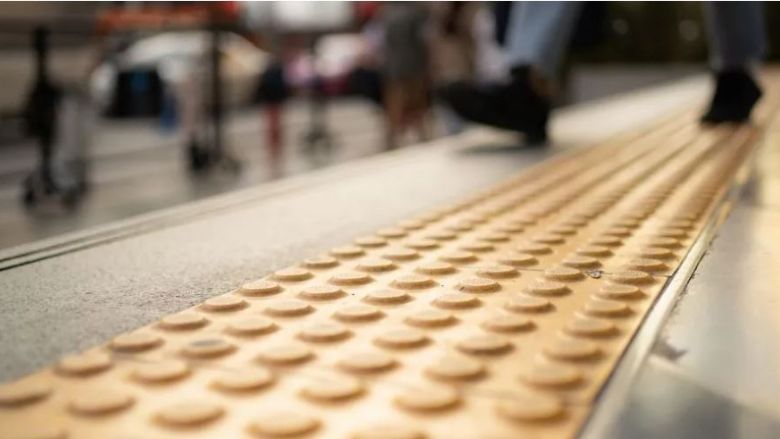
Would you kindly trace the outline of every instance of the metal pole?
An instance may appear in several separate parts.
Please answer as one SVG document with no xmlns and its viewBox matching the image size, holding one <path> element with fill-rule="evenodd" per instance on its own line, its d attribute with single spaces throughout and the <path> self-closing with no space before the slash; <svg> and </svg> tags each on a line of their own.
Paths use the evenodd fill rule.
<svg viewBox="0 0 780 439">
<path fill-rule="evenodd" d="M 216 157 L 221 157 L 223 144 L 222 137 L 222 123 L 223 119 L 222 96 L 221 66 L 219 49 L 220 49 L 221 30 L 216 17 L 214 17 L 212 25 L 212 41 L 210 57 L 211 65 L 211 117 L 213 138 L 212 139 L 213 144 L 212 146 Z"/>
</svg>

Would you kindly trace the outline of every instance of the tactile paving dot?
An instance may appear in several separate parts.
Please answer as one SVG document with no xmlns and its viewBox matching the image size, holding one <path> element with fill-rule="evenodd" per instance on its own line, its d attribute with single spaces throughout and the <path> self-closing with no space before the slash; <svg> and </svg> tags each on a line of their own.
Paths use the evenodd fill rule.
<svg viewBox="0 0 780 439">
<path fill-rule="evenodd" d="M 395 401 L 398 406 L 407 410 L 415 412 L 420 412 L 439 411 L 453 408 L 460 403 L 460 396 L 454 389 L 441 386 L 430 386 L 410 389 L 396 396 Z"/>
<path fill-rule="evenodd" d="M 354 242 L 358 245 L 362 247 L 366 247 L 370 248 L 381 247 L 387 245 L 387 241 L 381 237 L 375 236 L 366 236 L 364 237 L 356 238 Z"/>
<path fill-rule="evenodd" d="M 561 223 L 562 225 L 567 226 L 574 227 L 576 228 L 585 226 L 588 222 L 588 220 L 584 218 L 576 217 L 570 217 L 572 218 L 564 219 Z"/>
<path fill-rule="evenodd" d="M 606 337 L 615 335 L 617 332 L 617 328 L 612 322 L 605 320 L 593 318 L 577 316 L 565 326 L 565 331 L 572 335 L 587 337 Z"/>
<path fill-rule="evenodd" d="M 386 238 L 391 239 L 395 239 L 403 237 L 407 235 L 407 234 L 403 229 L 399 228 L 384 228 L 377 231 L 377 235 Z"/>
<path fill-rule="evenodd" d="M 332 255 L 338 258 L 346 258 L 344 259 L 355 258 L 361 256 L 365 254 L 365 250 L 357 246 L 353 246 L 344 246 L 335 248 L 330 251 L 331 255 Z"/>
<path fill-rule="evenodd" d="M 613 300 L 600 299 L 596 298 L 588 301 L 584 308 L 584 312 L 589 315 L 597 317 L 621 317 L 629 315 L 632 312 L 629 306 L 622 302 Z"/>
<path fill-rule="evenodd" d="M 684 229 L 672 227 L 665 227 L 656 231 L 656 235 L 661 237 L 665 237 L 678 238 L 678 239 L 683 238 L 688 234 Z"/>
<path fill-rule="evenodd" d="M 677 140 L 607 142 L 593 150 L 583 149 L 451 205 L 429 211 L 267 275 L 145 327 L 118 336 L 96 348 L 64 359 L 52 368 L 0 388 L 0 424 L 24 433 L 39 426 L 29 419 L 51 419 L 51 431 L 39 431 L 33 437 L 103 437 L 107 434 L 148 437 L 196 434 L 200 437 L 257 437 L 446 438 L 454 431 L 478 431 L 481 437 L 574 437 L 618 360 L 656 298 L 700 232 L 732 175 L 752 144 L 717 147 L 730 135 L 727 130 L 700 140 L 692 118 L 674 123 L 691 127 Z M 751 127 L 736 129 L 747 135 Z"/>
<path fill-rule="evenodd" d="M 535 265 L 539 262 L 536 258 L 529 254 L 516 252 L 514 252 L 503 256 L 498 260 L 503 264 L 515 267 L 526 267 Z"/>
<path fill-rule="evenodd" d="M 137 332 L 128 333 L 120 335 L 113 339 L 111 344 L 113 350 L 125 352 L 135 352 L 148 350 L 156 347 L 162 344 L 163 340 L 159 335 L 150 332 L 136 331 Z"/>
<path fill-rule="evenodd" d="M 277 326 L 274 322 L 266 318 L 255 316 L 247 316 L 232 321 L 226 326 L 226 331 L 234 335 L 243 336 L 252 336 L 269 333 L 275 330 Z"/>
<path fill-rule="evenodd" d="M 345 376 L 333 376 L 326 379 L 314 380 L 303 387 L 300 392 L 305 398 L 319 402 L 327 402 L 340 401 L 355 397 L 364 392 L 364 388 L 361 382 L 357 379 Z"/>
<path fill-rule="evenodd" d="M 464 232 L 469 231 L 474 229 L 474 224 L 468 221 L 460 221 L 453 224 L 446 225 L 445 228 L 459 232 Z"/>
<path fill-rule="evenodd" d="M 330 300 L 337 299 L 346 295 L 346 293 L 339 287 L 331 285 L 314 285 L 304 289 L 299 292 L 298 296 L 304 299 L 311 300 Z"/>
<path fill-rule="evenodd" d="M 394 261 L 403 262 L 417 259 L 421 256 L 418 252 L 411 249 L 403 248 L 395 248 L 386 250 L 381 256 L 385 258 Z"/>
<path fill-rule="evenodd" d="M 221 312 L 238 310 L 244 308 L 248 303 L 240 297 L 232 295 L 222 295 L 224 296 L 219 296 L 206 300 L 202 305 L 205 310 Z"/>
<path fill-rule="evenodd" d="M 495 250 L 495 246 L 489 243 L 485 242 L 475 242 L 471 243 L 467 243 L 463 244 L 458 248 L 465 251 L 482 253 L 489 252 Z"/>
<path fill-rule="evenodd" d="M 273 302 L 266 307 L 265 312 L 270 315 L 274 316 L 287 317 L 302 316 L 310 313 L 315 309 L 307 303 L 297 300 L 289 299 L 291 300 L 281 300 Z"/>
<path fill-rule="evenodd" d="M 664 262 L 657 259 L 643 258 L 637 258 L 629 260 L 626 264 L 626 267 L 633 269 L 652 272 L 656 271 L 665 270 L 669 268 Z"/>
<path fill-rule="evenodd" d="M 577 228 L 572 226 L 564 225 L 558 225 L 552 227 L 548 230 L 553 233 L 565 235 L 573 235 L 577 233 Z"/>
<path fill-rule="evenodd" d="M 402 244 L 409 248 L 416 250 L 430 250 L 435 249 L 439 247 L 439 245 L 436 241 L 428 239 L 419 239 L 417 240 L 408 241 Z"/>
<path fill-rule="evenodd" d="M 390 271 L 396 269 L 397 265 L 390 260 L 381 258 L 374 258 L 372 259 L 366 259 L 360 262 L 357 267 L 359 271 L 360 270 L 368 272 L 381 272 Z"/>
<path fill-rule="evenodd" d="M 397 361 L 390 356 L 379 352 L 356 352 L 337 361 L 337 366 L 345 371 L 357 373 L 371 373 L 382 372 L 391 369 L 397 365 Z"/>
<path fill-rule="evenodd" d="M 64 439 L 68 437 L 68 432 L 64 427 L 57 425 L 35 424 L 26 424 L 16 431 L 15 436 L 10 436 L 14 439 Z"/>
<path fill-rule="evenodd" d="M 510 333 L 530 330 L 534 328 L 533 322 L 529 319 L 519 315 L 503 314 L 497 314 L 486 319 L 480 326 L 489 331 L 501 333 Z"/>
<path fill-rule="evenodd" d="M 644 295 L 638 287 L 633 285 L 617 284 L 607 284 L 602 286 L 600 290 L 596 294 L 600 297 L 607 299 L 620 300 L 634 300 L 643 297 Z"/>
<path fill-rule="evenodd" d="M 368 293 L 364 298 L 364 300 L 370 303 L 378 305 L 393 305 L 402 304 L 413 299 L 409 294 L 404 291 L 399 290 L 383 289 L 384 290 L 379 290 Z"/>
<path fill-rule="evenodd" d="M 87 352 L 68 356 L 59 361 L 56 369 L 63 374 L 74 375 L 90 375 L 105 371 L 111 367 L 113 363 L 111 359 L 107 354 L 99 352 Z"/>
<path fill-rule="evenodd" d="M 543 387 L 570 387 L 579 384 L 583 379 L 582 375 L 576 368 L 548 363 L 537 363 L 521 374 L 521 379 L 526 382 L 534 386 Z"/>
<path fill-rule="evenodd" d="M 425 309 L 416 312 L 406 317 L 405 322 L 410 325 L 425 328 L 449 326 L 455 323 L 456 319 L 452 314 L 442 311 L 434 309 Z"/>
<path fill-rule="evenodd" d="M 101 391 L 92 390 L 86 393 L 81 393 L 70 400 L 68 406 L 71 411 L 79 415 L 96 417 L 110 414 L 118 412 L 128 408 L 134 403 L 134 397 L 124 393 L 106 389 Z"/>
<path fill-rule="evenodd" d="M 445 309 L 458 309 L 471 308 L 479 306 L 481 302 L 478 298 L 468 294 L 454 292 L 456 293 L 446 293 L 438 296 L 433 302 L 434 305 Z"/>
<path fill-rule="evenodd" d="M 637 256 L 645 258 L 650 258 L 658 260 L 665 260 L 670 258 L 674 256 L 674 253 L 670 250 L 665 248 L 657 247 L 642 247 L 634 251 Z"/>
<path fill-rule="evenodd" d="M 167 406 L 159 410 L 156 415 L 157 421 L 163 425 L 173 427 L 192 427 L 210 423 L 223 415 L 224 409 L 216 403 L 212 403 L 201 401 L 189 401 Z"/>
<path fill-rule="evenodd" d="M 525 290 L 530 294 L 538 296 L 560 296 L 565 295 L 571 292 L 571 289 L 564 283 L 553 281 L 538 281 L 529 285 Z"/>
<path fill-rule="evenodd" d="M 613 273 L 608 276 L 609 280 L 615 283 L 624 284 L 630 284 L 639 285 L 648 283 L 652 282 L 652 276 L 644 271 L 624 271 L 623 272 Z"/>
<path fill-rule="evenodd" d="M 398 222 L 398 227 L 408 230 L 419 230 L 425 227 L 425 223 L 422 221 L 414 219 L 410 219 L 406 220 Z"/>
<path fill-rule="evenodd" d="M 538 243 L 527 243 L 519 246 L 515 249 L 519 252 L 534 255 L 543 255 L 547 254 L 552 253 L 551 248 L 547 245 L 542 244 Z"/>
<path fill-rule="evenodd" d="M 494 279 L 506 279 L 518 277 L 520 275 L 517 269 L 512 266 L 506 265 L 491 265 L 493 266 L 482 267 L 477 271 L 480 276 L 482 276 Z"/>
<path fill-rule="evenodd" d="M 528 296 L 521 294 L 515 294 L 504 305 L 505 309 L 515 312 L 524 313 L 538 313 L 550 311 L 554 308 L 553 307 L 550 301 L 541 298 Z"/>
<path fill-rule="evenodd" d="M 190 373 L 190 368 L 185 362 L 176 360 L 170 360 L 166 361 L 137 365 L 131 373 L 132 378 L 139 382 L 153 384 L 172 382 L 187 377 Z"/>
<path fill-rule="evenodd" d="M 10 407 L 23 405 L 32 403 L 43 399 L 50 395 L 52 391 L 51 383 L 38 379 L 27 378 L 19 381 L 0 385 L 0 407 Z"/>
<path fill-rule="evenodd" d="M 257 280 L 243 284 L 239 290 L 240 294 L 251 297 L 256 296 L 266 296 L 280 293 L 283 290 L 280 285 L 275 282 L 264 280 Z"/>
<path fill-rule="evenodd" d="M 350 439 L 427 439 L 427 435 L 421 431 L 417 430 L 410 426 L 399 425 L 387 423 L 388 424 L 380 424 L 372 425 L 356 431 L 350 436 Z"/>
<path fill-rule="evenodd" d="M 599 260 L 594 257 L 586 256 L 572 256 L 565 258 L 562 262 L 562 264 L 569 267 L 581 269 L 595 268 L 601 265 Z"/>
<path fill-rule="evenodd" d="M 291 411 L 271 411 L 261 411 L 259 415 L 255 416 L 248 426 L 248 431 L 255 436 L 262 438 L 282 438 L 295 437 L 313 432 L 320 427 L 321 421 L 313 416 L 302 413 Z"/>
<path fill-rule="evenodd" d="M 604 231 L 604 235 L 610 236 L 614 236 L 623 238 L 627 237 L 631 235 L 631 230 L 628 228 L 618 226 L 614 226 Z"/>
<path fill-rule="evenodd" d="M 233 344 L 224 339 L 216 337 L 209 337 L 194 340 L 185 345 L 182 349 L 182 352 L 185 356 L 193 358 L 211 358 L 226 355 L 233 352 L 236 348 Z"/>
<path fill-rule="evenodd" d="M 246 370 L 221 372 L 223 373 L 213 380 L 211 385 L 215 388 L 227 392 L 249 392 L 264 388 L 270 385 L 274 382 L 274 375 L 268 370 L 261 368 L 255 368 Z"/>
<path fill-rule="evenodd" d="M 499 232 L 512 234 L 523 232 L 525 228 L 522 226 L 518 224 L 507 223 L 507 224 L 497 226 L 496 229 Z"/>
<path fill-rule="evenodd" d="M 459 281 L 457 287 L 458 290 L 473 293 L 488 293 L 498 291 L 500 288 L 500 284 L 493 280 L 475 277 L 473 278 L 467 278 Z"/>
<path fill-rule="evenodd" d="M 544 353 L 550 358 L 559 360 L 576 361 L 595 359 L 600 353 L 599 347 L 594 343 L 582 340 L 576 340 L 566 337 L 559 337 L 543 349 Z"/>
<path fill-rule="evenodd" d="M 376 320 L 382 317 L 383 313 L 379 310 L 373 307 L 359 304 L 353 304 L 355 305 L 350 305 L 339 308 L 334 314 L 334 318 L 346 322 L 359 322 Z"/>
<path fill-rule="evenodd" d="M 410 290 L 428 288 L 434 286 L 435 282 L 430 278 L 426 276 L 422 275 L 416 275 L 413 274 L 400 277 L 392 281 L 391 285 L 397 288 Z"/>
<path fill-rule="evenodd" d="M 338 273 L 331 277 L 329 281 L 335 285 L 350 286 L 362 285 L 368 283 L 372 281 L 372 277 L 366 273 L 358 272 L 345 272 L 341 273 Z"/>
<path fill-rule="evenodd" d="M 584 277 L 583 273 L 579 269 L 563 266 L 559 266 L 550 268 L 545 271 L 544 276 L 549 279 L 558 281 L 569 282 L 583 279 Z"/>
<path fill-rule="evenodd" d="M 412 329 L 399 328 L 390 330 L 379 335 L 374 339 L 374 343 L 381 347 L 393 349 L 403 349 L 419 347 L 427 344 L 429 340 L 427 336 L 423 333 Z"/>
<path fill-rule="evenodd" d="M 660 236 L 654 236 L 645 240 L 645 244 L 651 247 L 658 247 L 662 248 L 673 249 L 681 247 L 680 240 L 675 238 Z"/>
<path fill-rule="evenodd" d="M 451 251 L 440 256 L 439 259 L 446 262 L 457 264 L 464 264 L 472 262 L 479 260 L 474 253 L 466 251 Z"/>
<path fill-rule="evenodd" d="M 666 225 L 670 227 L 674 227 L 684 229 L 689 229 L 693 227 L 693 225 L 692 221 L 688 220 L 680 219 L 676 219 L 678 220 L 670 220 L 666 222 Z"/>
<path fill-rule="evenodd" d="M 447 241 L 455 239 L 457 236 L 457 234 L 449 231 L 436 231 L 428 234 L 426 237 L 430 239 L 441 241 Z"/>
<path fill-rule="evenodd" d="M 320 256 L 322 257 L 311 258 L 304 260 L 302 264 L 306 268 L 318 270 L 323 269 L 327 269 L 335 267 L 339 265 L 339 261 L 335 258 L 328 256 Z"/>
<path fill-rule="evenodd" d="M 494 355 L 508 352 L 512 348 L 512 344 L 507 340 L 499 336 L 491 334 L 482 334 L 478 335 L 474 335 L 461 340 L 456 343 L 457 348 L 464 353 L 478 355 Z"/>
<path fill-rule="evenodd" d="M 454 273 L 458 270 L 451 264 L 446 262 L 428 262 L 417 267 L 415 270 L 416 271 L 422 274 L 430 275 L 434 276 L 439 275 L 445 275 Z"/>
<path fill-rule="evenodd" d="M 496 409 L 499 414 L 508 419 L 522 423 L 551 421 L 561 417 L 564 413 L 564 406 L 556 399 L 538 396 L 521 396 L 513 395 L 511 399 L 502 400 L 496 404 Z"/>
<path fill-rule="evenodd" d="M 311 272 L 302 268 L 293 267 L 275 271 L 273 277 L 277 280 L 281 281 L 294 282 L 298 282 L 310 279 L 313 276 Z"/>
<path fill-rule="evenodd" d="M 351 334 L 350 330 L 340 325 L 331 323 L 320 323 L 305 328 L 300 331 L 298 335 L 299 338 L 305 341 L 312 342 L 332 342 L 342 340 L 346 338 Z"/>
<path fill-rule="evenodd" d="M 596 245 L 586 245 L 576 250 L 576 254 L 580 255 L 594 257 L 607 257 L 612 255 L 612 251 L 608 247 Z"/>
<path fill-rule="evenodd" d="M 602 236 L 592 239 L 590 242 L 591 245 L 603 246 L 608 247 L 614 247 L 622 245 L 622 241 L 620 238 L 612 236 Z"/>
<path fill-rule="evenodd" d="M 259 353 L 257 359 L 262 362 L 272 365 L 292 365 L 304 363 L 312 359 L 314 355 L 307 347 L 290 343 L 287 344 L 271 346 Z"/>
<path fill-rule="evenodd" d="M 462 356 L 447 355 L 437 359 L 425 369 L 426 374 L 437 379 L 448 380 L 472 380 L 482 377 L 485 373 L 485 368 L 483 364 L 476 360 Z"/>
<path fill-rule="evenodd" d="M 495 233 L 491 233 L 482 235 L 478 237 L 479 240 L 496 243 L 509 241 L 510 237 L 508 234 L 504 233 L 497 232 Z"/>
<path fill-rule="evenodd" d="M 171 315 L 165 317 L 160 320 L 159 325 L 161 328 L 171 330 L 190 330 L 199 328 L 204 326 L 208 323 L 208 319 L 204 316 L 193 312 L 184 312 Z"/>
<path fill-rule="evenodd" d="M 626 218 L 627 219 L 622 219 L 614 222 L 613 224 L 616 226 L 624 227 L 629 228 L 635 228 L 642 224 L 641 223 L 640 221 L 634 219 L 630 219 Z"/>
<path fill-rule="evenodd" d="M 554 233 L 545 233 L 534 236 L 531 240 L 535 243 L 542 244 L 564 244 L 565 240 L 564 236 Z"/>
</svg>

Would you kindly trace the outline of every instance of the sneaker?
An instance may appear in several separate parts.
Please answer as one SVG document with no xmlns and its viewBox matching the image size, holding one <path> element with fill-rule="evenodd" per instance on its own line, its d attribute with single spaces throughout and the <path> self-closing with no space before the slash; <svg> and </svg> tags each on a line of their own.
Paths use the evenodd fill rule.
<svg viewBox="0 0 780 439">
<path fill-rule="evenodd" d="M 702 123 L 715 124 L 732 122 L 739 123 L 749 120 L 752 109 L 762 95 L 762 91 L 751 75 L 744 69 L 717 72 L 715 91 L 709 109 L 701 118 Z"/>
<path fill-rule="evenodd" d="M 471 82 L 461 81 L 444 86 L 440 91 L 441 98 L 461 117 L 467 120 L 495 127 L 516 131 L 524 134 L 528 145 L 544 145 L 547 140 L 547 123 L 551 107 L 549 98 L 540 93 L 533 85 L 531 68 L 527 67 L 513 68 L 511 81 L 507 83 L 478 86 Z"/>
</svg>

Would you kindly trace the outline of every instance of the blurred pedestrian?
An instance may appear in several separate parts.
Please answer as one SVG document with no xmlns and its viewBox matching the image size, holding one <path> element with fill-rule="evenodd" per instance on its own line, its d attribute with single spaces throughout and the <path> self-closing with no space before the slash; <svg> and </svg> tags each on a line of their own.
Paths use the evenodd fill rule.
<svg viewBox="0 0 780 439">
<path fill-rule="evenodd" d="M 381 13 L 384 32 L 382 69 L 383 87 L 384 91 L 383 96 L 387 120 L 387 130 L 386 145 L 388 149 L 397 147 L 398 139 L 407 126 L 413 126 L 420 140 L 429 140 L 432 136 L 432 129 L 430 117 L 431 97 L 429 42 L 427 31 L 429 14 L 425 6 L 418 2 L 386 2 L 383 7 Z"/>
<path fill-rule="evenodd" d="M 487 83 L 499 80 L 506 76 L 506 68 L 503 56 L 495 38 L 494 21 L 490 10 L 491 5 L 478 2 L 453 2 L 434 3 L 436 23 L 431 54 L 432 58 L 433 80 L 435 84 L 444 84 L 463 80 L 479 83 Z M 437 105 L 436 109 L 448 134 L 453 134 L 462 130 L 463 120 L 446 105 Z"/>
<path fill-rule="evenodd" d="M 283 63 L 278 59 L 274 59 L 268 66 L 262 74 L 259 82 L 258 93 L 260 100 L 265 105 L 266 131 L 268 134 L 267 143 L 270 159 L 272 163 L 277 163 L 281 159 L 282 147 L 284 141 L 282 113 L 284 103 L 289 97 L 291 93 L 290 88 L 287 83 Z"/>
<path fill-rule="evenodd" d="M 583 5 L 579 2 L 514 2 L 509 13 L 509 20 L 506 31 L 506 50 L 511 69 L 510 81 L 482 86 L 469 81 L 456 82 L 442 89 L 442 96 L 458 114 L 469 120 L 523 133 L 529 145 L 543 145 L 547 139 L 547 127 L 556 73 Z M 716 80 L 715 90 L 708 109 L 701 118 L 702 123 L 743 122 L 748 120 L 752 109 L 762 93 L 754 77 L 753 70 L 762 57 L 765 47 L 762 4 L 756 2 L 711 2 L 704 5 L 710 33 L 711 66 Z"/>
</svg>

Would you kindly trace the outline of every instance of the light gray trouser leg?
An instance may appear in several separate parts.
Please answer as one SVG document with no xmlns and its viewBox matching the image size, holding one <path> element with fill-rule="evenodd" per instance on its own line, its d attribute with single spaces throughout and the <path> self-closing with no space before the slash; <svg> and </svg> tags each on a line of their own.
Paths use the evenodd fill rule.
<svg viewBox="0 0 780 439">
<path fill-rule="evenodd" d="M 715 70 L 726 70 L 740 67 L 744 68 L 760 61 L 766 49 L 763 10 L 763 5 L 759 2 L 707 2 L 704 6 L 704 13 L 708 26 L 710 45 L 710 63 Z"/>
<path fill-rule="evenodd" d="M 509 66 L 530 65 L 536 68 L 547 78 L 554 78 L 570 39 L 573 29 L 582 7 L 581 2 L 515 2 L 512 6 L 508 27 L 506 43 Z"/>
</svg>

